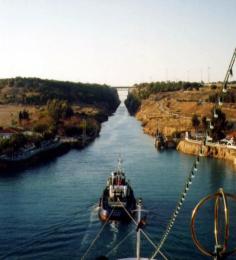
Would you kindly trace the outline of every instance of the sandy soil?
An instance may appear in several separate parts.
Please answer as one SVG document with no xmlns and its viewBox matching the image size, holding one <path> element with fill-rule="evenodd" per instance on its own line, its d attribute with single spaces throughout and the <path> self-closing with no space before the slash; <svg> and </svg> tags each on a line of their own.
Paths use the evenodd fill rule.
<svg viewBox="0 0 236 260">
<path fill-rule="evenodd" d="M 188 131 L 192 129 L 192 125 L 191 120 L 193 115 L 196 114 L 201 118 L 204 116 L 210 117 L 212 108 L 213 108 L 214 104 L 206 102 L 206 101 L 209 96 L 209 94 L 213 94 L 215 90 L 213 90 L 207 87 L 197 91 L 186 91 L 168 92 L 157 94 L 152 96 L 147 100 L 143 101 L 140 109 L 136 115 L 139 120 L 141 120 L 144 127 L 144 131 L 149 134 L 155 135 L 157 131 L 161 131 L 166 135 L 171 135 L 177 131 Z M 226 114 L 228 120 L 236 123 L 236 104 L 228 103 L 224 103 L 221 108 Z"/>
</svg>

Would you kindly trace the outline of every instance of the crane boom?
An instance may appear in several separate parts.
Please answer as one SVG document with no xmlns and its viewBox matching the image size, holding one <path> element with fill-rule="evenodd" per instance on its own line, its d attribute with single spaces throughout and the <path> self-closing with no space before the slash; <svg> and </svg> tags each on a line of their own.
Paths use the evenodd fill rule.
<svg viewBox="0 0 236 260">
<path fill-rule="evenodd" d="M 236 47 L 235 49 L 232 57 L 227 71 L 225 77 L 223 84 L 223 90 L 226 90 L 230 74 L 231 76 L 232 74 L 232 70 L 236 57 Z"/>
</svg>

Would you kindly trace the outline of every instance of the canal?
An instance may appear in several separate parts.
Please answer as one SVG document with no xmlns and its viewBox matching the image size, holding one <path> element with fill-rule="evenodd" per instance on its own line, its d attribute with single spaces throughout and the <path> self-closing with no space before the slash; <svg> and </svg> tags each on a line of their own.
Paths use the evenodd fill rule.
<svg viewBox="0 0 236 260">
<path fill-rule="evenodd" d="M 123 165 L 126 175 L 130 181 L 136 197 L 142 197 L 144 206 L 148 210 L 147 225 L 144 229 L 156 243 L 159 241 L 179 197 L 194 160 L 193 156 L 184 155 L 173 150 L 159 152 L 155 150 L 152 138 L 143 134 L 141 124 L 133 117 L 129 116 L 123 102 L 113 116 L 103 124 L 100 136 L 93 143 L 83 150 L 72 150 L 68 153 L 46 164 L 35 167 L 7 176 L 0 176 L 0 259 L 80 259 L 103 224 L 97 218 L 97 209 L 98 201 L 110 173 L 116 166 L 119 155 L 124 159 Z M 206 259 L 196 249 L 192 242 L 189 226 L 192 209 L 203 196 L 216 191 L 219 187 L 223 187 L 228 192 L 236 193 L 236 170 L 224 161 L 202 158 L 200 163 L 198 172 L 189 191 L 187 198 L 172 230 L 162 250 L 169 259 Z M 134 228 L 133 224 L 110 223 L 105 228 L 103 232 L 92 248 L 87 259 L 94 259 L 98 256 L 107 254 Z M 204 208 L 197 221 L 199 235 L 199 239 L 209 247 L 213 247 L 212 228 L 212 204 Z M 108 259 L 113 259 L 135 255 L 135 231 L 121 246 L 111 252 Z M 236 241 L 236 209 L 232 204 L 231 215 L 231 239 Z M 142 242 L 142 255 L 149 258 L 153 252 L 152 246 L 143 237 Z"/>
</svg>

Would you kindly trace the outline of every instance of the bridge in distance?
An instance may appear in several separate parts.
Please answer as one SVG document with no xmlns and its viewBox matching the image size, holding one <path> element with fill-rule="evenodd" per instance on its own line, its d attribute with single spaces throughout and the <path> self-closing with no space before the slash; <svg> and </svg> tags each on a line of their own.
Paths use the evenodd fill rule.
<svg viewBox="0 0 236 260">
<path fill-rule="evenodd" d="M 128 91 L 133 89 L 135 87 L 131 86 L 114 86 L 112 87 L 117 89 L 117 91 Z"/>
</svg>

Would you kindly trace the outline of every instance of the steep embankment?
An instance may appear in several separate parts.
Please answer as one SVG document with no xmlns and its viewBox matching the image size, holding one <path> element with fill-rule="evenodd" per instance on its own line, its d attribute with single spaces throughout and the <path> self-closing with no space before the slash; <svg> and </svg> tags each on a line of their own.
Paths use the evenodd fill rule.
<svg viewBox="0 0 236 260">
<path fill-rule="evenodd" d="M 136 118 L 142 122 L 144 132 L 150 135 L 155 136 L 157 132 L 161 132 L 166 136 L 172 136 L 176 133 L 186 131 L 191 129 L 191 118 L 185 117 L 178 115 L 172 114 L 165 108 L 166 104 L 166 100 L 161 100 L 158 102 L 153 100 L 147 99 L 149 100 L 143 100 L 141 105 L 139 109 L 136 114 Z M 181 124 L 180 122 L 181 119 Z"/>
<path fill-rule="evenodd" d="M 212 157 L 220 159 L 228 160 L 234 162 L 232 163 L 236 163 L 236 150 L 229 147 L 226 147 L 222 145 L 217 145 L 209 144 L 207 145 L 202 147 L 202 151 L 201 152 L 203 156 Z M 185 140 L 181 140 L 178 145 L 177 148 L 177 150 L 182 152 L 188 154 L 198 155 L 200 150 L 201 144 L 200 144 L 196 142 Z"/>
<path fill-rule="evenodd" d="M 202 120 L 205 118 L 213 118 L 212 111 L 214 104 L 214 100 L 218 94 L 219 90 L 219 87 L 213 86 L 203 86 L 197 83 L 170 83 L 172 82 L 166 83 L 161 82 L 157 83 L 146 83 L 138 85 L 130 92 L 125 103 L 129 112 L 142 122 L 144 132 L 150 135 L 155 136 L 158 132 L 166 136 L 168 140 L 172 140 L 173 137 L 177 137 L 181 138 L 186 131 L 194 133 L 196 131 L 193 126 L 192 120 L 194 115 L 197 115 L 199 121 L 198 130 L 205 132 L 207 129 L 209 122 Z M 219 146 L 209 145 L 204 147 L 203 154 L 206 156 L 235 161 L 236 155 L 236 151 L 225 146 Z M 221 108 L 221 110 L 225 115 L 228 121 L 236 122 L 236 103 L 232 101 L 236 95 L 236 89 L 232 89 L 230 93 L 222 97 L 225 102 Z M 190 154 L 198 154 L 200 145 L 196 142 L 181 141 L 177 148 L 180 151 Z M 225 125 L 228 123 L 225 120 Z"/>
<path fill-rule="evenodd" d="M 125 103 L 131 115 L 135 115 L 137 119 L 141 121 L 144 129 L 144 132 L 151 135 L 155 135 L 157 131 L 162 133 L 167 136 L 172 136 L 182 132 L 194 130 L 192 123 L 192 118 L 194 114 L 198 115 L 200 121 L 204 116 L 211 118 L 211 113 L 214 103 L 209 102 L 209 97 L 216 95 L 219 90 L 208 86 L 203 86 L 197 83 L 173 83 L 154 83 L 137 85 L 128 96 L 128 97 Z M 236 122 L 236 103 L 224 103 L 221 109 L 225 113 L 228 120 L 232 122 Z M 232 97 L 236 96 L 236 91 L 235 89 L 231 96 Z"/>
</svg>

